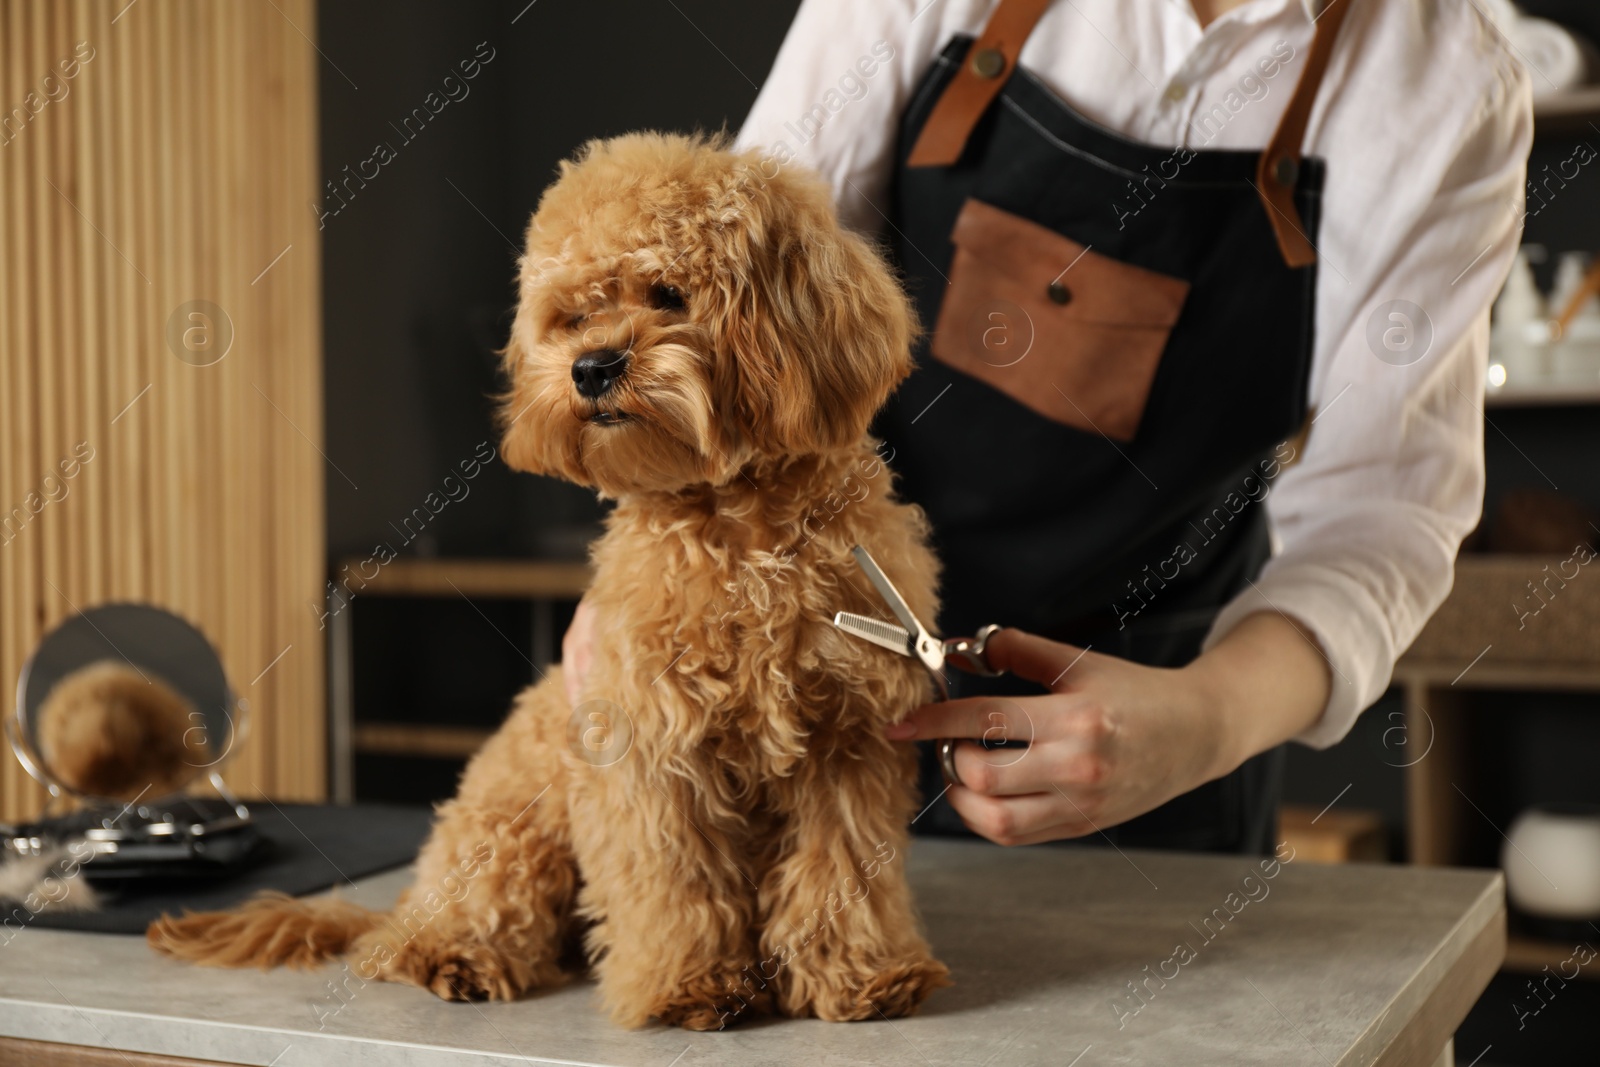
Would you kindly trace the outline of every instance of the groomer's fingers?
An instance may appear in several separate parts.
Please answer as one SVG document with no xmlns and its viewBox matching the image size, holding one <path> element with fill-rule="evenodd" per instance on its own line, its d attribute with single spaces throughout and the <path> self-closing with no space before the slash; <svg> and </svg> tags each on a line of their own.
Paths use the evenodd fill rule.
<svg viewBox="0 0 1600 1067">
<path fill-rule="evenodd" d="M 1005 748 L 985 750 L 980 744 L 957 742 L 955 753 L 955 765 L 963 787 L 975 793 L 990 797 L 1026 795 L 1048 791 L 1053 775 L 1034 748 Z"/>
<path fill-rule="evenodd" d="M 1093 827 L 1080 817 L 1055 792 L 1009 797 L 987 797 L 960 786 L 952 786 L 947 794 L 951 804 L 969 829 L 997 844 L 1018 845 L 1083 836 L 1094 831 Z"/>
<path fill-rule="evenodd" d="M 1012 627 L 997 631 L 987 643 L 986 654 L 992 667 L 1053 688 L 1068 685 L 1071 672 L 1079 670 L 1097 655 L 1072 645 L 1056 642 Z"/>
<path fill-rule="evenodd" d="M 564 686 L 570 707 L 575 707 L 580 703 L 583 685 L 591 663 L 594 622 L 592 607 L 585 597 L 580 600 L 562 642 L 562 661 Z"/>
<path fill-rule="evenodd" d="M 926 705 L 911 711 L 903 721 L 887 727 L 886 736 L 893 740 L 948 738 L 986 739 L 992 742 L 1004 740 L 1028 742 L 1034 737 L 1033 716 L 1026 706 L 1039 698 L 975 697 Z"/>
<path fill-rule="evenodd" d="M 988 796 L 1014 796 L 1051 791 L 1059 786 L 1068 789 L 1094 791 L 1103 788 L 1109 773 L 1109 765 L 1104 755 L 1073 737 L 1033 744 L 1029 747 L 985 748 L 979 744 L 957 742 L 955 754 L 956 770 L 964 786 L 974 792 Z"/>
</svg>

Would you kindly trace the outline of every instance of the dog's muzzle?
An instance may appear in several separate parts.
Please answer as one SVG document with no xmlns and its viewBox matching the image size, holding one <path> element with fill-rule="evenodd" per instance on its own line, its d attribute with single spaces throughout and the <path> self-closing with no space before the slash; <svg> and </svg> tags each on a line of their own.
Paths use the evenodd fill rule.
<svg viewBox="0 0 1600 1067">
<path fill-rule="evenodd" d="M 571 372 L 573 381 L 578 392 L 587 399 L 598 399 L 611 389 L 613 383 L 625 373 L 629 360 L 627 352 L 611 349 L 603 349 L 585 353 L 573 362 Z"/>
</svg>

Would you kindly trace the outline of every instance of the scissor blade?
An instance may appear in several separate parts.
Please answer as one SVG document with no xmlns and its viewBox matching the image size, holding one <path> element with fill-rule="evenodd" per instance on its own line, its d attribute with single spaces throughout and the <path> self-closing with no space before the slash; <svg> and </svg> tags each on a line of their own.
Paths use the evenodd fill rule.
<svg viewBox="0 0 1600 1067">
<path fill-rule="evenodd" d="M 911 635 L 901 627 L 862 615 L 846 612 L 837 612 L 834 618 L 834 625 L 845 632 L 908 657 L 914 656 L 914 644 Z"/>
<path fill-rule="evenodd" d="M 923 626 L 910 610 L 909 606 L 867 550 L 862 545 L 855 545 L 852 551 L 857 563 L 883 598 L 909 635 L 920 635 L 925 633 Z"/>
</svg>

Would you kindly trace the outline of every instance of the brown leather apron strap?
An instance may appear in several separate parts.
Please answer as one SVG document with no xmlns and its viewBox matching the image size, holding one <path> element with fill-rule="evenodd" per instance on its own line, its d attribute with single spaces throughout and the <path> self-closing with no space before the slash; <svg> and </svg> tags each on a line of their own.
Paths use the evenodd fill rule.
<svg viewBox="0 0 1600 1067">
<path fill-rule="evenodd" d="M 1304 231 L 1293 197 L 1307 125 L 1343 19 L 1354 0 L 1329 0 L 1318 17 L 1306 63 L 1291 98 L 1271 140 L 1261 154 L 1257 168 L 1257 187 L 1286 264 L 1291 267 L 1304 267 L 1316 262 L 1316 253 Z"/>
<path fill-rule="evenodd" d="M 1051 0 L 1001 0 L 958 72 L 948 84 L 922 128 L 906 163 L 909 167 L 943 166 L 953 164 L 960 156 L 975 125 L 992 102 L 1015 67 L 1017 55 Z"/>
<path fill-rule="evenodd" d="M 1051 0 L 1001 0 L 961 67 L 948 84 L 922 128 L 905 165 L 912 167 L 947 166 L 958 160 L 974 127 L 1003 87 L 1028 36 Z M 1345 13 L 1355 0 L 1329 0 L 1318 17 L 1306 63 L 1275 133 L 1258 161 L 1256 185 L 1286 264 L 1301 268 L 1316 261 L 1316 252 L 1305 234 L 1293 197 L 1306 128 Z"/>
</svg>

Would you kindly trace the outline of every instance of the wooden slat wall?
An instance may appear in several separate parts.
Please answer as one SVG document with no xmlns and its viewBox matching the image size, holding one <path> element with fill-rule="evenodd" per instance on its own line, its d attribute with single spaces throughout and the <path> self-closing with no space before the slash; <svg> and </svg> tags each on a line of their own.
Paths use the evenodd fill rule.
<svg viewBox="0 0 1600 1067">
<path fill-rule="evenodd" d="M 318 197 L 315 90 L 318 76 L 314 0 L 0 0 L 0 579 L 0 678 L 9 699 L 22 663 L 42 634 L 77 608 L 120 599 L 156 603 L 195 621 L 220 648 L 231 682 L 252 707 L 252 735 L 224 770 L 230 783 L 250 794 L 319 799 L 325 790 L 324 637 L 312 606 L 322 601 L 324 558 L 319 239 L 311 202 Z M 233 323 L 233 345 L 221 362 L 201 367 L 177 358 L 166 339 L 169 315 L 193 299 L 221 306 Z M 0 819 L 32 814 L 44 797 L 7 753 L 0 757 Z M 56 470 L 80 442 L 94 454 L 69 480 Z M 36 503 L 65 484 L 66 495 L 32 513 Z M 57 66 L 74 58 L 79 68 L 69 80 Z"/>
</svg>

